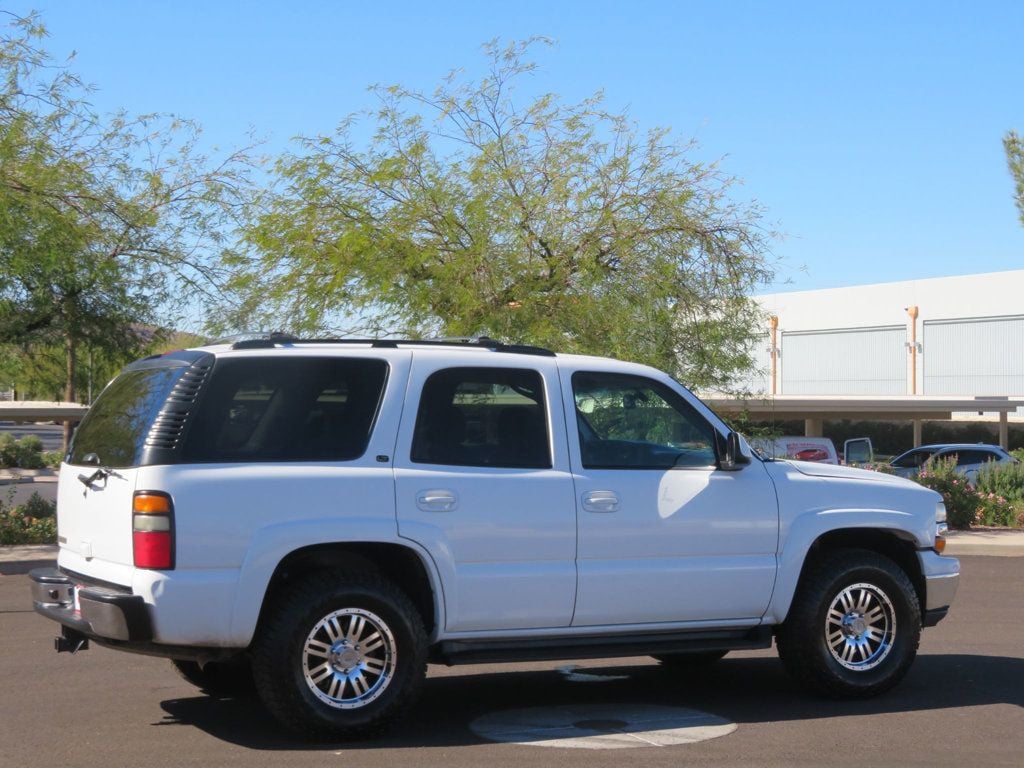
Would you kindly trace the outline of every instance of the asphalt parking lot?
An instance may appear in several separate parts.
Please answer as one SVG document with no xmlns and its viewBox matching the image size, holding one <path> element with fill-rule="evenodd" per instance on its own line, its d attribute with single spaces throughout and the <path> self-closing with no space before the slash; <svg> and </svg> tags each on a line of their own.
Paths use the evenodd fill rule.
<svg viewBox="0 0 1024 768">
<path fill-rule="evenodd" d="M 341 765 L 488 766 L 712 765 L 801 766 L 1021 766 L 1024 748 L 1024 557 L 965 557 L 962 589 L 948 620 L 924 633 L 920 655 L 903 686 L 881 698 L 862 702 L 836 702 L 809 697 L 791 685 L 772 651 L 739 653 L 696 675 L 671 673 L 649 658 L 448 668 L 431 666 L 422 701 L 387 738 L 351 744 L 309 744 L 284 733 L 252 699 L 214 699 L 202 695 L 178 678 L 167 661 L 94 647 L 73 657 L 52 651 L 53 624 L 32 613 L 24 575 L 0 576 L 0 766 L 182 765 L 237 766 Z M 531 744 L 495 742 L 495 725 L 522 709 L 547 708 L 541 719 L 565 715 L 581 735 L 612 736 L 601 745 L 585 738 L 551 749 L 557 733 L 534 728 Z M 649 732 L 642 728 L 620 746 L 622 723 L 655 712 Z M 665 713 L 681 713 L 675 738 L 665 738 Z M 691 744 L 690 737 L 718 736 Z"/>
</svg>

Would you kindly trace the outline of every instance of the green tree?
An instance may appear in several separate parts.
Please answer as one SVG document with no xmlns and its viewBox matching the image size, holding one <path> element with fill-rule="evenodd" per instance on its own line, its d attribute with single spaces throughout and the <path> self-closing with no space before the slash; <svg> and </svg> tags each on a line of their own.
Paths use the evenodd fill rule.
<svg viewBox="0 0 1024 768">
<path fill-rule="evenodd" d="M 221 279 L 217 259 L 222 242 L 251 187 L 248 158 L 241 151 L 214 162 L 200 152 L 198 126 L 169 116 L 99 116 L 85 102 L 88 91 L 65 67 L 55 66 L 37 42 L 46 33 L 34 17 L 12 17 L 0 42 L 0 341 L 18 347 L 20 355 L 49 354 L 57 346 L 64 352 L 64 399 L 77 400 L 81 350 L 87 348 L 111 358 L 130 359 L 152 341 L 153 329 L 199 307 L 203 299 L 217 295 Z"/>
<path fill-rule="evenodd" d="M 526 57 L 531 41 L 502 47 L 493 42 L 485 47 L 490 71 L 477 83 L 452 74 L 431 94 L 396 86 L 374 88 L 380 107 L 364 116 L 374 124 L 373 137 L 362 147 L 356 141 L 358 117 L 346 118 L 333 135 L 302 140 L 300 152 L 282 157 L 276 165 L 276 185 L 264 196 L 245 235 L 244 249 L 231 259 L 239 309 L 227 322 L 239 328 L 251 323 L 308 332 L 331 330 L 364 334 L 489 335 L 506 340 L 547 345 L 563 351 L 596 352 L 637 359 L 674 371 L 691 385 L 720 386 L 750 364 L 750 332 L 758 313 L 748 294 L 772 276 L 758 209 L 730 200 L 731 178 L 691 158 L 692 145 L 675 142 L 665 129 L 641 133 L 625 115 L 608 112 L 600 95 L 572 105 L 548 94 L 519 107 L 512 92 L 536 68 Z"/>
<path fill-rule="evenodd" d="M 1004 146 L 1007 157 L 1008 166 L 1015 185 L 1015 199 L 1022 225 L 1024 225 L 1024 143 L 1015 131 L 1009 131 L 1004 138 Z"/>
</svg>

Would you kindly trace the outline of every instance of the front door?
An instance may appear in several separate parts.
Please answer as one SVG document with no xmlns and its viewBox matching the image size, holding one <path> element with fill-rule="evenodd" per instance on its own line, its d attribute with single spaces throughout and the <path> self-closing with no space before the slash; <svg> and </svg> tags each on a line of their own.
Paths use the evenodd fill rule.
<svg viewBox="0 0 1024 768">
<path fill-rule="evenodd" d="M 756 623 L 768 606 L 775 580 L 778 525 L 776 493 L 765 469 L 757 458 L 737 472 L 716 469 L 716 428 L 675 382 L 630 374 L 575 370 L 562 373 L 567 420 L 576 421 L 571 448 L 578 517 L 578 594 L 573 626 L 692 622 Z"/>
</svg>

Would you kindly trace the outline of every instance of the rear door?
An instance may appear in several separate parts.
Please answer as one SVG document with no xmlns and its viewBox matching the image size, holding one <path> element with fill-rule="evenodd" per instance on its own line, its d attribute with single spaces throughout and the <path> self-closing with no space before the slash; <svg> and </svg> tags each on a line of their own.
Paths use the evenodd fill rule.
<svg viewBox="0 0 1024 768">
<path fill-rule="evenodd" d="M 130 366 L 103 391 L 77 430 L 59 475 L 57 518 L 61 565 L 76 572 L 114 583 L 130 584 L 133 558 L 132 533 L 132 500 L 139 464 L 148 441 L 152 442 L 154 424 L 175 388 L 191 384 L 182 377 L 190 368 L 190 360 L 163 358 Z"/>
<path fill-rule="evenodd" d="M 415 352 L 396 453 L 395 469 L 399 533 L 430 551 L 443 578 L 447 633 L 570 626 L 576 589 L 576 518 L 555 358 L 505 354 L 467 354 L 465 363 L 453 364 L 451 353 Z"/>
</svg>

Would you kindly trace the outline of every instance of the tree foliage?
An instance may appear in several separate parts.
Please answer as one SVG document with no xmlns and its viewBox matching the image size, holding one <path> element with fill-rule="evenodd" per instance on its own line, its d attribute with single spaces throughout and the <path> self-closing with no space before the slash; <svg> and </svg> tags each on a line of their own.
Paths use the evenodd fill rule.
<svg viewBox="0 0 1024 768">
<path fill-rule="evenodd" d="M 64 66 L 57 66 L 38 45 L 45 32 L 36 17 L 11 17 L 0 38 L 0 342 L 8 344 L 7 355 L 38 366 L 56 349 L 63 350 L 66 399 L 75 400 L 79 355 L 87 349 L 105 358 L 131 359 L 150 343 L 157 327 L 198 308 L 201 297 L 216 292 L 221 280 L 217 258 L 226 232 L 249 192 L 248 160 L 242 151 L 214 161 L 201 153 L 198 126 L 170 116 L 100 116 L 87 104 L 88 89 Z"/>
<path fill-rule="evenodd" d="M 1004 138 L 1004 146 L 1007 157 L 1008 166 L 1015 185 L 1015 199 L 1022 225 L 1024 225 L 1024 142 L 1015 131 L 1009 131 Z"/>
<path fill-rule="evenodd" d="M 641 133 L 625 115 L 607 111 L 600 94 L 574 105 L 547 94 L 519 107 L 513 92 L 536 68 L 527 58 L 531 42 L 485 46 L 489 73 L 477 83 L 453 72 L 430 94 L 398 86 L 374 88 L 379 108 L 344 120 L 333 135 L 303 139 L 298 152 L 281 157 L 276 166 L 276 183 L 262 200 L 245 234 L 244 248 L 231 258 L 239 309 L 226 323 L 239 327 L 253 324 L 309 332 L 337 331 L 366 334 L 485 335 L 569 351 L 609 354 L 643 361 L 674 371 L 691 385 L 722 385 L 749 364 L 750 331 L 758 316 L 749 292 L 772 276 L 758 209 L 733 202 L 729 195 L 733 181 L 713 166 L 693 161 L 691 144 L 676 142 L 664 128 Z M 369 120 L 373 137 L 362 144 L 356 138 Z"/>
</svg>

